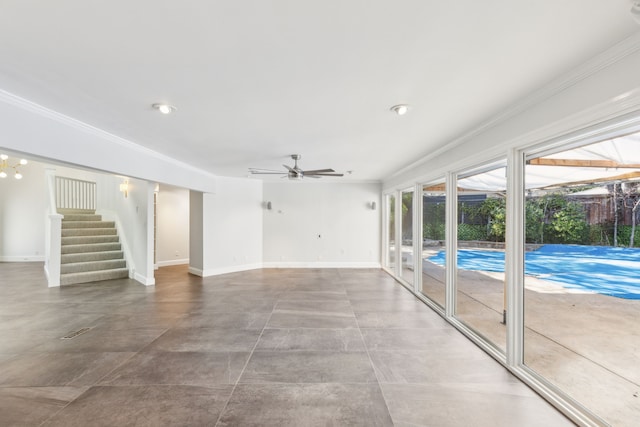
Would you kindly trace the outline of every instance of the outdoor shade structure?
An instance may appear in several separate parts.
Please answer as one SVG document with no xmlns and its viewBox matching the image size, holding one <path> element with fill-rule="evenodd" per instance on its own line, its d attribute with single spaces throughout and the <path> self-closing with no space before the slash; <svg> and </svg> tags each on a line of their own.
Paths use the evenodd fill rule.
<svg viewBox="0 0 640 427">
<path fill-rule="evenodd" d="M 543 153 L 535 155 L 535 159 L 527 160 L 527 178 L 525 185 L 527 190 L 551 190 L 571 187 L 603 184 L 614 181 L 640 181 L 640 134 L 632 134 L 590 145 L 547 155 Z M 499 168 L 478 176 L 460 179 L 457 184 L 461 190 L 468 191 L 499 192 L 505 191 L 505 168 Z"/>
</svg>

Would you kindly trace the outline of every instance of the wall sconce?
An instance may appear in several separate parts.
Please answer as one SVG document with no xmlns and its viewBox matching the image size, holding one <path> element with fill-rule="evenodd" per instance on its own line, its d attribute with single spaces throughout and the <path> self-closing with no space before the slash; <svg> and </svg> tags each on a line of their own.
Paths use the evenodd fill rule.
<svg viewBox="0 0 640 427">
<path fill-rule="evenodd" d="M 267 201 L 263 203 L 264 208 L 268 210 L 272 210 L 272 203 L 271 201 Z"/>
<path fill-rule="evenodd" d="M 371 210 L 375 210 L 376 208 L 376 203 L 377 202 L 373 201 L 368 204 Z"/>
<path fill-rule="evenodd" d="M 123 193 L 125 198 L 129 197 L 128 196 L 128 180 L 125 180 L 124 182 L 119 185 L 119 191 Z"/>
</svg>

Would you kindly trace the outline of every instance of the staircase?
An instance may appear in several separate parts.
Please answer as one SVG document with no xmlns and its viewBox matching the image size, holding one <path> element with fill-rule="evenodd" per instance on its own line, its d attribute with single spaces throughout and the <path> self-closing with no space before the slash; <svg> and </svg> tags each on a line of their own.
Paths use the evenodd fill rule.
<svg viewBox="0 0 640 427">
<path fill-rule="evenodd" d="M 66 209 L 58 209 L 58 213 L 64 215 L 62 222 L 60 284 L 65 285 L 123 278 L 129 278 L 129 271 L 126 264 L 114 221 L 102 221 L 101 215 L 96 215 L 94 210 Z"/>
</svg>

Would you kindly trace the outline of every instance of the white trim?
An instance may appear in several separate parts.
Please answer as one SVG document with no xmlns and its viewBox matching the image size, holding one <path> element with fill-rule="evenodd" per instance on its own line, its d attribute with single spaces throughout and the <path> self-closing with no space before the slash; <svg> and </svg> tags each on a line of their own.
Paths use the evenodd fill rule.
<svg viewBox="0 0 640 427">
<path fill-rule="evenodd" d="M 45 262 L 45 256 L 43 255 L 31 256 L 25 255 L 23 256 L 0 256 L 0 262 Z"/>
<path fill-rule="evenodd" d="M 133 279 L 142 284 L 146 286 L 150 286 L 155 285 L 155 279 L 154 277 L 150 277 L 144 276 L 138 273 L 134 272 L 133 275 Z"/>
<path fill-rule="evenodd" d="M 505 251 L 505 278 L 507 286 L 506 305 L 506 340 L 507 344 L 506 353 L 506 362 L 509 367 L 515 367 L 523 364 L 524 352 L 524 286 L 525 256 L 524 252 L 525 242 L 525 212 L 524 153 L 519 150 L 513 149 L 509 152 L 507 168 L 506 247 L 510 249 Z"/>
<path fill-rule="evenodd" d="M 458 226 L 457 207 L 457 174 L 449 172 L 445 178 L 445 186 L 446 190 L 445 195 L 445 270 L 445 314 L 447 318 L 452 319 L 456 314 L 457 282 L 457 230 Z"/>
<path fill-rule="evenodd" d="M 154 265 L 157 267 L 162 267 L 180 265 L 189 264 L 189 258 L 185 258 L 187 259 L 180 259 L 163 261 L 159 261 Z"/>
<path fill-rule="evenodd" d="M 380 262 L 268 262 L 264 263 L 262 268 L 297 268 L 301 269 L 310 268 L 320 268 L 353 269 L 381 269 L 382 267 Z"/>
<path fill-rule="evenodd" d="M 191 274 L 201 277 L 204 277 L 203 270 L 190 266 L 188 268 L 188 272 Z"/>
<path fill-rule="evenodd" d="M 412 235 L 413 243 L 414 274 L 413 287 L 414 293 L 419 293 L 422 288 L 422 267 L 423 263 L 422 259 L 423 243 L 423 206 L 424 202 L 423 197 L 423 186 L 418 183 L 415 186 L 412 206 L 413 208 L 413 237 Z"/>
<path fill-rule="evenodd" d="M 210 269 L 205 269 L 205 270 L 194 268 L 190 266 L 188 270 L 190 273 L 202 277 L 206 277 L 219 275 L 243 271 L 259 269 L 263 267 L 262 263 L 256 263 L 254 264 L 248 264 L 232 266 Z"/>
</svg>

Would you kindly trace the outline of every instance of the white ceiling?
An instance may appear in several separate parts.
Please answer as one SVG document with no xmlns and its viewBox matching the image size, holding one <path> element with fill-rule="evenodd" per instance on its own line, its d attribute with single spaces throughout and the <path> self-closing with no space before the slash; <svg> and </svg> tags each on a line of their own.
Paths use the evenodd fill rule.
<svg viewBox="0 0 640 427">
<path fill-rule="evenodd" d="M 446 1 L 426 0 L 238 0 L 234 1 L 100 0 L 3 0 L 0 4 L 0 88 L 174 158 L 219 175 L 246 176 L 248 167 L 280 169 L 292 153 L 302 153 L 302 169 L 333 168 L 340 172 L 354 171 L 347 179 L 380 180 L 460 136 L 539 87 L 636 32 L 640 27 L 631 19 L 629 0 Z M 157 102 L 167 102 L 179 108 L 173 115 L 162 116 L 149 106 Z M 388 109 L 398 103 L 409 103 L 413 109 L 405 116 L 395 116 Z"/>
</svg>

